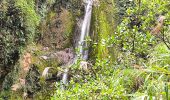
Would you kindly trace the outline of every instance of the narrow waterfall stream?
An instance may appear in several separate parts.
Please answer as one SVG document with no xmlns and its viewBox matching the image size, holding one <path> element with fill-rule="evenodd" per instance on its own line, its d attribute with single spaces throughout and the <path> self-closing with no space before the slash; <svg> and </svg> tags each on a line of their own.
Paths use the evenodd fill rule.
<svg viewBox="0 0 170 100">
<path fill-rule="evenodd" d="M 86 0 L 85 10 L 85 14 L 84 19 L 82 24 L 80 37 L 78 45 L 79 52 L 75 58 L 73 62 L 69 63 L 69 64 L 68 66 L 72 66 L 77 60 L 79 56 L 81 58 L 79 59 L 86 60 L 88 59 L 88 51 L 87 47 L 88 49 L 87 41 L 84 39 L 89 36 L 90 28 L 91 18 L 92 14 L 92 10 L 93 0 Z M 65 86 L 68 82 L 68 75 L 69 67 L 68 67 L 64 70 L 64 73 L 62 78 L 62 82 Z M 63 86 L 62 88 L 64 88 Z"/>
<path fill-rule="evenodd" d="M 89 47 L 87 47 L 87 43 L 85 39 L 85 38 L 89 36 L 90 28 L 91 18 L 92 12 L 92 8 L 93 0 L 87 0 L 87 4 L 85 12 L 85 14 L 82 26 L 80 38 L 78 47 L 80 51 L 79 53 L 80 57 L 84 60 L 87 60 L 88 58 L 88 49 L 85 49 Z"/>
</svg>

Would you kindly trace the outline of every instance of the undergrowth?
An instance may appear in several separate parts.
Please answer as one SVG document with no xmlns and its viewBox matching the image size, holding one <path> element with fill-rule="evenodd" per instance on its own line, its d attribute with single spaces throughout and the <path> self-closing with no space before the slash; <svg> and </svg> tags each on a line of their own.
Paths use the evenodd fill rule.
<svg viewBox="0 0 170 100">
<path fill-rule="evenodd" d="M 128 5 L 125 4 L 125 9 L 120 10 L 116 13 L 120 13 L 124 12 L 124 14 L 120 16 L 121 19 L 115 30 L 112 29 L 113 21 L 109 21 L 107 14 L 108 15 L 113 15 L 109 11 L 113 9 L 115 12 L 115 9 L 110 7 L 109 10 L 106 8 L 111 4 L 116 3 L 109 1 L 104 3 L 100 0 L 100 7 L 94 9 L 93 15 L 94 26 L 92 26 L 93 30 L 97 35 L 94 40 L 95 42 L 93 46 L 94 50 L 94 55 L 95 62 L 89 72 L 84 72 L 79 69 L 79 64 L 75 65 L 78 71 L 74 71 L 74 74 L 65 90 L 60 89 L 60 83 L 57 83 L 56 88 L 57 88 L 53 97 L 50 98 L 53 100 L 67 99 L 74 100 L 161 100 L 169 100 L 169 88 L 170 90 L 169 77 L 170 72 L 169 69 L 169 60 L 170 58 L 169 53 L 170 51 L 164 42 L 158 37 L 151 34 L 151 31 L 157 23 L 157 18 L 161 15 L 166 17 L 163 28 L 159 34 L 161 34 L 165 32 L 169 33 L 168 29 L 169 27 L 169 13 L 168 11 L 170 2 L 167 0 L 150 0 L 152 1 L 144 0 L 129 0 Z M 113 53 L 113 51 L 117 51 L 114 55 L 115 60 L 111 60 L 111 56 Z M 119 7 L 123 7 L 120 4 Z M 107 7 L 104 6 L 106 3 Z M 109 53 L 112 51 L 111 55 Z M 122 2 L 123 0 L 119 1 Z"/>
</svg>

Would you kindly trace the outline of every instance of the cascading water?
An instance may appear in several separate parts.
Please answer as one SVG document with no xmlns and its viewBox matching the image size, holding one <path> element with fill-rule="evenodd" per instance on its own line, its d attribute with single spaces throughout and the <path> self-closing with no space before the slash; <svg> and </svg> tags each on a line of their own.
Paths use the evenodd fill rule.
<svg viewBox="0 0 170 100">
<path fill-rule="evenodd" d="M 89 36 L 90 28 L 91 18 L 92 14 L 92 10 L 93 0 L 86 0 L 85 14 L 84 19 L 82 25 L 80 38 L 79 42 L 78 47 L 80 51 L 78 55 L 79 58 L 80 56 L 80 59 L 85 60 L 89 59 L 88 58 L 88 51 L 87 47 L 88 49 L 87 43 L 85 39 L 85 38 Z M 69 67 L 65 69 L 64 72 L 62 79 L 62 83 L 66 85 L 68 81 L 68 75 Z M 75 59 L 71 64 L 68 65 L 71 66 L 76 62 L 77 58 L 76 56 Z M 62 88 L 64 88 L 63 86 Z"/>
<path fill-rule="evenodd" d="M 85 15 L 82 26 L 80 38 L 78 47 L 80 51 L 79 53 L 80 57 L 84 60 L 87 60 L 88 58 L 88 49 L 84 49 L 89 47 L 87 47 L 87 41 L 86 43 L 85 37 L 88 37 L 89 36 L 90 26 L 91 21 L 92 9 L 93 0 L 87 0 L 87 3 Z"/>
</svg>

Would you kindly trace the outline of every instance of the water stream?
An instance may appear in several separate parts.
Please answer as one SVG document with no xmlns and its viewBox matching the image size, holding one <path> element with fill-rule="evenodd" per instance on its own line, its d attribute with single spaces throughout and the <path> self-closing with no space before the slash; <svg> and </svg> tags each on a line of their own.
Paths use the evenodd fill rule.
<svg viewBox="0 0 170 100">
<path fill-rule="evenodd" d="M 80 59 L 85 60 L 89 59 L 88 58 L 88 47 L 87 43 L 86 38 L 87 37 L 89 36 L 90 28 L 91 18 L 92 14 L 92 10 L 93 0 L 86 0 L 85 11 L 84 19 L 82 25 L 81 29 L 81 33 L 78 45 L 79 52 L 75 58 L 75 60 L 67 66 L 72 66 L 77 60 L 78 57 L 80 57 Z M 65 86 L 68 82 L 68 75 L 69 67 L 65 69 L 64 72 L 62 79 L 62 82 Z M 62 88 L 64 88 L 63 85 Z"/>
<path fill-rule="evenodd" d="M 92 12 L 92 8 L 93 0 L 87 0 L 86 4 L 87 2 L 87 4 L 85 12 L 85 14 L 81 30 L 81 33 L 78 47 L 80 52 L 79 53 L 80 57 L 84 60 L 87 60 L 88 58 L 88 51 L 87 47 L 88 49 L 87 45 L 87 41 L 84 39 L 89 36 L 90 28 L 91 18 Z"/>
</svg>

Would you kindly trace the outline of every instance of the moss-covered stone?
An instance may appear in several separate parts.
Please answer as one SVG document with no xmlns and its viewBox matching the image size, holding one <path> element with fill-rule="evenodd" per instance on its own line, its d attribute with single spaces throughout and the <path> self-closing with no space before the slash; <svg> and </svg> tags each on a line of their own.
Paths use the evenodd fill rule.
<svg viewBox="0 0 170 100">
<path fill-rule="evenodd" d="M 114 35 L 113 33 L 114 33 L 117 23 L 115 19 L 114 18 L 116 17 L 117 9 L 115 7 L 115 2 L 112 0 L 110 0 L 106 2 L 104 0 L 100 0 L 100 2 L 99 6 L 95 6 L 93 10 L 92 25 L 92 29 L 91 31 L 93 32 L 92 37 L 95 43 L 93 47 L 94 49 L 93 53 L 91 54 L 92 58 L 95 57 L 99 60 L 101 60 L 105 58 L 109 58 L 112 59 L 111 62 L 114 61 L 115 55 L 115 51 L 113 47 L 108 47 L 108 41 L 110 37 Z"/>
</svg>

